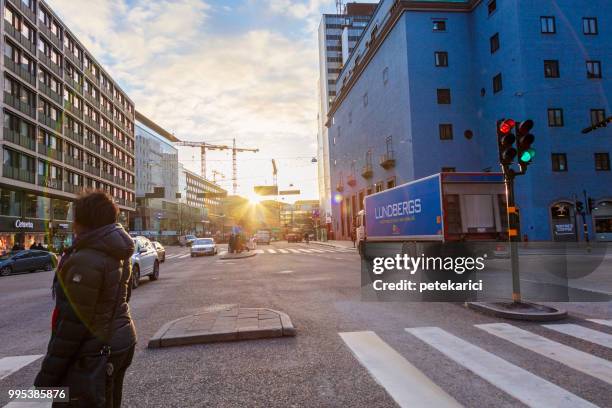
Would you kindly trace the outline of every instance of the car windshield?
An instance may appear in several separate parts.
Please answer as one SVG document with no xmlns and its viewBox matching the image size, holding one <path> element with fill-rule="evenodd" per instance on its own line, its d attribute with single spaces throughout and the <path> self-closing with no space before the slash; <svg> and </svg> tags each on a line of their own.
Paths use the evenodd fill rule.
<svg viewBox="0 0 612 408">
<path fill-rule="evenodd" d="M 198 239 L 193 243 L 196 245 L 210 245 L 214 244 L 214 240 L 210 239 Z"/>
<path fill-rule="evenodd" d="M 186 235 L 185 238 L 188 239 L 195 239 L 197 238 L 193 235 Z"/>
</svg>

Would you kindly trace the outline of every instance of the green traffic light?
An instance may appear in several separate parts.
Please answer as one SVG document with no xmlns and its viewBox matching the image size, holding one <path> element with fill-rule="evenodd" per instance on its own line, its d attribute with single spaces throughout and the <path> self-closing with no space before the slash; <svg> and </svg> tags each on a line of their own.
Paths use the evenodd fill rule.
<svg viewBox="0 0 612 408">
<path fill-rule="evenodd" d="M 522 152 L 519 159 L 522 162 L 530 162 L 535 156 L 535 150 L 530 148 Z"/>
</svg>

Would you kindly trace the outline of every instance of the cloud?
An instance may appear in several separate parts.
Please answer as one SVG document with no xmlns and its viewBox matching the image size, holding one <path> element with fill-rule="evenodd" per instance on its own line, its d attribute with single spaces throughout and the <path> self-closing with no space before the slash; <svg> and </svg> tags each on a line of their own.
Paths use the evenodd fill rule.
<svg viewBox="0 0 612 408">
<path fill-rule="evenodd" d="M 271 12 L 284 15 L 298 19 L 303 19 L 319 15 L 323 5 L 328 5 L 331 0 L 264 0 L 268 8 Z"/>
<path fill-rule="evenodd" d="M 261 162 L 268 157 L 306 156 L 315 154 L 317 104 L 316 100 L 317 62 L 316 46 L 310 37 L 291 38 L 268 27 L 216 35 L 210 24 L 216 10 L 203 0 L 164 0 L 156 1 L 92 0 L 83 8 L 83 3 L 70 0 L 51 0 L 51 5 L 62 17 L 69 27 L 120 84 L 135 102 L 137 109 L 184 140 L 229 141 L 235 138 L 240 145 L 260 147 L 260 154 L 241 157 L 240 172 L 244 185 L 255 182 L 271 181 L 270 172 Z M 310 184 L 305 190 L 311 190 L 310 197 L 316 196 L 316 184 L 305 179 L 316 179 L 309 172 L 314 168 L 288 161 L 284 176 L 293 181 L 300 180 Z M 208 172 L 217 166 L 230 180 L 231 166 L 226 153 L 212 154 Z M 316 1 L 311 1 L 295 12 L 297 16 L 310 11 Z M 189 169 L 199 170 L 197 158 L 184 163 Z M 275 7 L 281 7 L 284 0 L 269 0 L 279 2 Z"/>
</svg>

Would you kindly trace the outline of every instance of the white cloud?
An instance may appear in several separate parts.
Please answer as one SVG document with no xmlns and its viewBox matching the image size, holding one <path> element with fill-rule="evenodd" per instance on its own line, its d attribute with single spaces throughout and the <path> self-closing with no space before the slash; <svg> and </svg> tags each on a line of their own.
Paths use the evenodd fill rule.
<svg viewBox="0 0 612 408">
<path fill-rule="evenodd" d="M 271 157 L 309 156 L 315 154 L 317 57 L 316 46 L 310 37 L 296 40 L 268 29 L 220 35 L 210 32 L 208 23 L 214 10 L 202 0 L 165 0 L 157 1 L 137 0 L 129 5 L 123 0 L 91 0 L 84 8 L 83 3 L 70 0 L 50 0 L 51 4 L 77 36 L 103 64 L 127 91 L 136 104 L 137 109 L 182 139 L 209 141 L 236 139 L 238 144 L 261 148 L 260 154 L 241 156 L 240 166 L 241 190 L 254 183 L 271 182 L 269 166 L 264 160 Z M 281 181 L 292 182 L 306 190 L 310 198 L 316 196 L 316 177 L 313 166 L 306 160 L 279 160 Z M 211 153 L 208 169 L 217 168 L 231 178 L 231 163 L 226 153 Z M 198 170 L 200 162 L 191 160 L 190 154 L 183 154 L 187 168 Z M 315 1 L 310 1 L 298 14 L 309 13 Z"/>
</svg>

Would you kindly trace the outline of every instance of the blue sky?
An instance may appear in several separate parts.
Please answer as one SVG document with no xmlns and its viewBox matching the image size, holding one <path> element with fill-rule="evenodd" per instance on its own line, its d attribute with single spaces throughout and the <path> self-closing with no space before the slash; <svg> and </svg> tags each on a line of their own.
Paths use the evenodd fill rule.
<svg viewBox="0 0 612 408">
<path fill-rule="evenodd" d="M 316 165 L 309 161 L 316 153 L 316 135 L 318 63 L 316 35 L 321 13 L 335 10 L 334 0 L 84 0 L 47 0 L 51 6 L 136 103 L 136 108 L 181 139 L 224 144 L 236 137 L 237 145 L 260 148 L 260 153 L 245 153 L 239 156 L 239 193 L 250 194 L 254 185 L 272 182 L 270 159 L 275 158 L 279 166 L 279 184 L 282 189 L 292 184 L 303 191 L 301 198 L 317 198 Z M 231 185 L 231 153 L 210 152 L 207 161 L 209 177 L 213 168 L 227 176 L 220 183 L 228 189 Z M 187 168 L 200 172 L 199 150 L 181 149 L 180 158 Z"/>
</svg>

